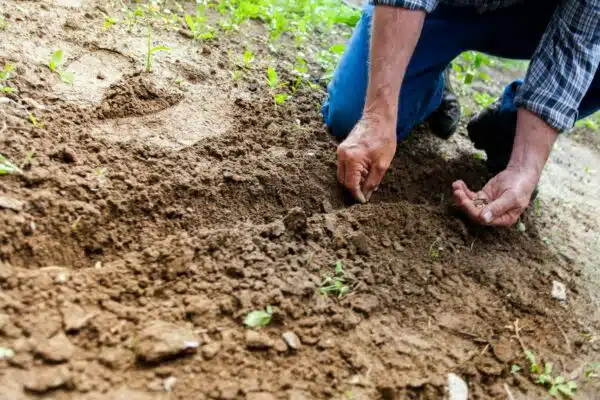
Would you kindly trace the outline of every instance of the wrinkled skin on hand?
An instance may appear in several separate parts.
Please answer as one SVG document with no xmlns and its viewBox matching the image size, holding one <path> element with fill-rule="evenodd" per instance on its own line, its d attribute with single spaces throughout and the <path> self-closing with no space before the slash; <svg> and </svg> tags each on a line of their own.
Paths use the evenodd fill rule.
<svg viewBox="0 0 600 400">
<path fill-rule="evenodd" d="M 391 123 L 363 119 L 359 121 L 346 139 L 337 148 L 337 176 L 340 183 L 361 203 L 367 202 L 378 186 L 391 163 L 395 153 L 397 144 L 395 124 Z"/>
</svg>

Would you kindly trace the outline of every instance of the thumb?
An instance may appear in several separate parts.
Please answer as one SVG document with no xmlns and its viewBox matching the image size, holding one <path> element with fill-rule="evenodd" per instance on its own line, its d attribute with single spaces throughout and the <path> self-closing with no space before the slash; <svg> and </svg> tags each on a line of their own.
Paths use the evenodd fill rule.
<svg viewBox="0 0 600 400">
<path fill-rule="evenodd" d="M 374 164 L 371 168 L 367 177 L 363 185 L 362 190 L 366 199 L 368 202 L 372 194 L 376 189 L 381 181 L 388 167 L 381 164 Z"/>
<path fill-rule="evenodd" d="M 483 208 L 480 214 L 480 217 L 483 223 L 490 225 L 510 225 L 512 222 L 508 220 L 505 216 L 508 212 L 518 207 L 518 203 L 516 197 L 509 192 L 503 192 L 501 196 L 493 201 Z"/>
</svg>

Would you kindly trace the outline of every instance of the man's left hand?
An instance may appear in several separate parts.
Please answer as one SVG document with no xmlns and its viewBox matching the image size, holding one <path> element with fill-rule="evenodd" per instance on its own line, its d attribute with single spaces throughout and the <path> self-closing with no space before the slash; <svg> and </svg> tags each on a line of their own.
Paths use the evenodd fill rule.
<svg viewBox="0 0 600 400">
<path fill-rule="evenodd" d="M 533 192 L 539 180 L 540 175 L 534 170 L 524 170 L 509 167 L 489 181 L 482 190 L 476 193 L 471 191 L 462 180 L 455 181 L 452 186 L 454 199 L 458 206 L 471 218 L 475 221 L 485 225 L 496 226 L 510 226 L 516 223 L 518 219 L 528 206 Z"/>
</svg>

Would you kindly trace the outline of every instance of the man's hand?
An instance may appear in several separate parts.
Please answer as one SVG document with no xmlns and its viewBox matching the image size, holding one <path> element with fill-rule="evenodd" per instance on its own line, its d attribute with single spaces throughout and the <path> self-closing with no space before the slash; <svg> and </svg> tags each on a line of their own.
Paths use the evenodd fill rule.
<svg viewBox="0 0 600 400">
<path fill-rule="evenodd" d="M 362 203 L 369 201 L 370 196 L 380 183 L 394 156 L 396 148 L 396 130 L 395 121 L 387 122 L 378 122 L 362 119 L 357 124 L 349 135 L 339 146 L 337 150 L 337 175 L 339 182 L 349 190 L 356 199 Z"/>
<path fill-rule="evenodd" d="M 424 12 L 383 5 L 379 5 L 375 8 L 372 25 L 369 70 L 369 78 L 363 116 L 343 143 L 339 146 L 337 151 L 338 163 L 337 173 L 340 183 L 346 187 L 359 202 L 367 202 L 391 163 L 396 149 L 396 130 L 400 89 L 409 62 L 421 32 L 425 16 Z"/>
<path fill-rule="evenodd" d="M 557 137 L 557 132 L 539 117 L 530 111 L 523 109 L 518 109 L 515 140 L 510 160 L 506 169 L 488 182 L 480 192 L 475 193 L 470 190 L 464 182 L 460 180 L 453 183 L 453 196 L 456 203 L 475 221 L 485 225 L 502 226 L 509 226 L 515 223 L 529 204 L 533 192 L 538 182 L 553 145 Z"/>
<path fill-rule="evenodd" d="M 511 169 L 506 169 L 488 182 L 481 191 L 476 193 L 472 192 L 462 180 L 454 182 L 452 186 L 454 200 L 473 220 L 485 225 L 500 226 L 512 226 L 528 206 L 539 177 L 534 171 L 522 171 Z"/>
</svg>

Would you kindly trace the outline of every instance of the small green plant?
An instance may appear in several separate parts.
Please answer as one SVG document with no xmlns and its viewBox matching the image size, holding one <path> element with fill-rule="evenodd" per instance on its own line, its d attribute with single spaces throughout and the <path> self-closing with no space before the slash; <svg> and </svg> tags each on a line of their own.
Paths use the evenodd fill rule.
<svg viewBox="0 0 600 400">
<path fill-rule="evenodd" d="M 484 66 L 492 64 L 492 59 L 485 54 L 473 51 L 468 51 L 461 54 L 458 58 L 453 61 L 452 66 L 453 70 L 457 73 L 457 77 L 465 84 L 471 84 L 476 79 L 484 81 L 489 81 L 492 79 L 480 69 Z"/>
<path fill-rule="evenodd" d="M 248 49 L 244 51 L 243 56 L 243 66 L 245 69 L 249 69 L 250 64 L 254 61 L 255 58 L 253 52 L 250 50 Z"/>
<path fill-rule="evenodd" d="M 289 95 L 286 93 L 279 93 L 281 94 L 276 94 L 275 93 L 274 98 L 276 105 L 280 105 L 282 104 L 288 99 Z"/>
<path fill-rule="evenodd" d="M 600 362 L 595 362 L 588 366 L 584 369 L 584 378 L 587 382 L 588 381 L 592 379 L 596 379 L 600 378 Z"/>
<path fill-rule="evenodd" d="M 36 128 L 44 129 L 44 124 L 40 123 L 36 116 L 33 113 L 29 112 L 28 115 L 28 119 L 32 125 Z"/>
<path fill-rule="evenodd" d="M 5 63 L 4 66 L 3 70 L 0 70 L 0 91 L 4 92 L 5 93 L 11 93 L 15 91 L 15 89 L 5 84 L 8 80 L 12 78 L 12 74 L 16 69 L 16 68 L 13 64 L 9 63 Z"/>
<path fill-rule="evenodd" d="M 21 173 L 21 170 L 7 159 L 6 157 L 1 154 L 0 155 L 0 175 L 14 174 L 18 174 Z"/>
<path fill-rule="evenodd" d="M 342 298 L 348 294 L 351 288 L 346 284 L 347 278 L 345 270 L 343 268 L 343 260 L 336 261 L 333 277 L 325 274 L 322 282 L 320 286 L 320 293 L 326 295 L 330 293 L 335 294 L 338 298 Z"/>
<path fill-rule="evenodd" d="M 530 350 L 525 350 L 525 355 L 530 365 L 530 372 L 536 376 L 537 374 L 536 383 L 545 387 L 548 389 L 548 394 L 554 397 L 561 397 L 559 396 L 573 397 L 577 389 L 577 385 L 575 381 L 571 380 L 567 380 L 562 376 L 553 376 L 553 363 L 545 363 L 542 371 L 541 365 L 537 363 L 534 353 Z"/>
<path fill-rule="evenodd" d="M 244 325 L 251 328 L 261 327 L 265 327 L 271 322 L 273 311 L 271 306 L 267 306 L 265 310 L 251 311 L 253 312 L 248 313 L 244 319 Z"/>
<path fill-rule="evenodd" d="M 482 161 L 484 160 L 484 156 L 482 152 L 475 152 L 473 155 L 473 157 L 475 160 Z"/>
<path fill-rule="evenodd" d="M 269 65 L 267 72 L 267 77 L 268 83 L 270 88 L 275 89 L 279 87 L 280 83 L 278 75 L 274 67 L 270 66 Z"/>
<path fill-rule="evenodd" d="M 152 54 L 162 51 L 169 51 L 172 49 L 166 46 L 160 45 L 152 46 L 151 33 L 151 26 L 149 23 L 147 26 L 147 51 L 146 64 L 145 68 L 146 72 L 151 72 L 152 64 Z"/>
<path fill-rule="evenodd" d="M 62 49 L 58 49 L 52 53 L 51 58 L 48 64 L 50 71 L 58 74 L 63 82 L 73 85 L 74 83 L 74 73 L 62 70 L 64 62 L 64 54 Z"/>
<path fill-rule="evenodd" d="M 213 39 L 215 36 L 214 29 L 207 25 L 206 8 L 205 4 L 198 4 L 197 7 L 195 16 L 190 15 L 186 13 L 184 17 L 186 24 L 192 33 L 194 39 Z"/>
<path fill-rule="evenodd" d="M 115 18 L 108 16 L 106 16 L 102 27 L 102 31 L 104 31 L 104 32 L 111 28 L 112 26 L 118 23 L 118 22 Z"/>
<path fill-rule="evenodd" d="M 8 22 L 1 14 L 0 16 L 0 30 L 6 30 L 8 27 Z"/>
<path fill-rule="evenodd" d="M 483 108 L 490 106 L 495 100 L 495 98 L 486 92 L 482 92 L 476 91 L 474 94 L 474 98 L 476 103 Z"/>
<path fill-rule="evenodd" d="M 516 364 L 513 364 L 511 367 L 511 374 L 515 374 L 519 372 L 520 372 L 521 368 L 520 365 Z"/>
</svg>

